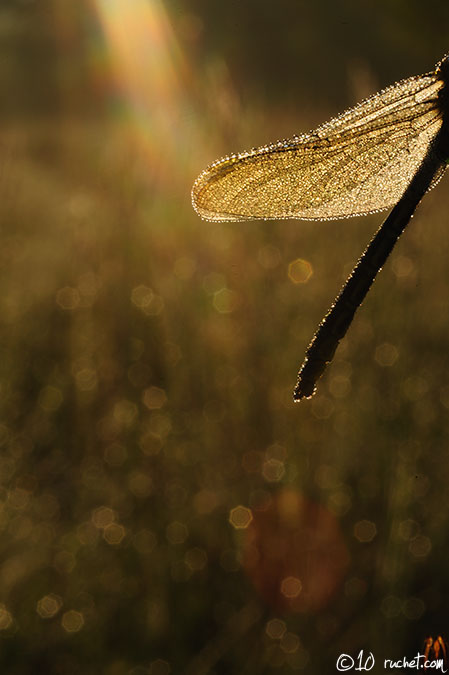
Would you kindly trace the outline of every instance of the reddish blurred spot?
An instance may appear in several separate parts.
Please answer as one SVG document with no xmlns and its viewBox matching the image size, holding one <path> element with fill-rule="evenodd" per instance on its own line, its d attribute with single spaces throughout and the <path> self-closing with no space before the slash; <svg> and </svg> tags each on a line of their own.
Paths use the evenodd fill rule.
<svg viewBox="0 0 449 675">
<path fill-rule="evenodd" d="M 329 602 L 341 583 L 349 564 L 349 555 L 337 519 L 327 508 L 306 498 L 294 490 L 284 490 L 272 498 L 266 508 L 253 509 L 253 519 L 246 531 L 243 559 L 244 568 L 259 593 L 270 606 L 279 611 L 317 612 L 323 609 Z"/>
</svg>

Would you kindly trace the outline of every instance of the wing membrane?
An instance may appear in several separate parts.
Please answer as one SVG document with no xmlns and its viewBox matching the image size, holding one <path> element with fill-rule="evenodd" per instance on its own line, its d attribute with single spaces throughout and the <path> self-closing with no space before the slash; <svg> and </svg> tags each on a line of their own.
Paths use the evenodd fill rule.
<svg viewBox="0 0 449 675">
<path fill-rule="evenodd" d="M 365 214 L 392 206 L 399 200 L 422 161 L 431 142 L 441 127 L 442 118 L 438 105 L 438 93 L 444 84 L 435 72 L 398 82 L 309 133 L 222 159 L 209 166 L 198 178 L 193 187 L 192 200 L 194 207 L 201 217 L 214 221 L 238 221 L 252 219 L 296 218 L 313 220 L 338 218 Z"/>
</svg>

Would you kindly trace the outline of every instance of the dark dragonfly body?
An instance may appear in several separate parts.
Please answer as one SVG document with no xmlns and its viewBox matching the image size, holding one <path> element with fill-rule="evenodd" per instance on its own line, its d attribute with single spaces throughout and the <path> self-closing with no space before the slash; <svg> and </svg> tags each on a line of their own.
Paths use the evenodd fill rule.
<svg viewBox="0 0 449 675">
<path fill-rule="evenodd" d="M 299 372 L 294 394 L 294 401 L 313 396 L 317 381 L 331 360 L 340 341 L 346 333 L 357 310 L 426 191 L 436 184 L 444 172 L 449 155 L 449 55 L 431 73 L 401 81 L 371 97 L 310 133 L 227 157 L 213 163 L 197 178 L 192 190 L 192 204 L 201 217 L 214 221 L 239 221 L 253 219 L 299 218 L 312 220 L 339 218 L 366 214 L 394 206 L 361 257 L 311 341 Z"/>
</svg>

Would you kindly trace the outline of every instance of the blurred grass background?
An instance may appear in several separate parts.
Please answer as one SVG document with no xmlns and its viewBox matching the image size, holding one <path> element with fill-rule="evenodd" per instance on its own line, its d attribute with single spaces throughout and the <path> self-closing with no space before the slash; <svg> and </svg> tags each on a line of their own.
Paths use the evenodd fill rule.
<svg viewBox="0 0 449 675">
<path fill-rule="evenodd" d="M 1 344 L 0 668 L 4 673 L 121 674 L 333 672 L 338 654 L 372 650 L 377 660 L 415 654 L 429 635 L 448 634 L 447 508 L 449 408 L 447 178 L 429 194 L 382 272 L 312 400 L 294 406 L 292 391 L 308 341 L 383 215 L 337 222 L 261 222 L 232 225 L 201 222 L 190 206 L 190 188 L 197 174 L 216 157 L 305 131 L 395 80 L 430 70 L 447 50 L 448 4 L 439 2 L 330 0 L 227 3 L 169 0 L 2 0 L 0 11 L 2 104 L 0 108 Z"/>
</svg>

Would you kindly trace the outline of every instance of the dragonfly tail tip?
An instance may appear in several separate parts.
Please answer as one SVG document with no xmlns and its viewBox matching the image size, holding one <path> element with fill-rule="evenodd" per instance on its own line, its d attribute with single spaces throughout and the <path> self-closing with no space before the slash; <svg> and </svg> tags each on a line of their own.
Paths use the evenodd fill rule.
<svg viewBox="0 0 449 675">
<path fill-rule="evenodd" d="M 295 387 L 293 394 L 293 402 L 298 403 L 304 399 L 308 399 L 312 398 L 316 391 L 316 386 L 314 382 L 309 382 L 299 379 Z"/>
</svg>

